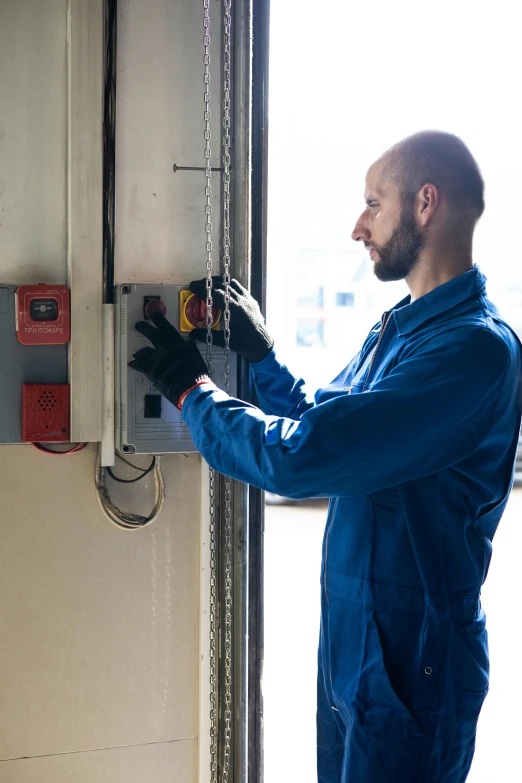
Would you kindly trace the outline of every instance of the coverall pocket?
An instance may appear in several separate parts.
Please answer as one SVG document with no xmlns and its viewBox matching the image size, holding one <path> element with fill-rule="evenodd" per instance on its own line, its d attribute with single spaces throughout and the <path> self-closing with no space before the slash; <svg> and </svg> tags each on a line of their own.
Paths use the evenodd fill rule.
<svg viewBox="0 0 522 783">
<path fill-rule="evenodd" d="M 459 783 L 464 780 L 470 768 L 475 746 L 476 729 L 480 712 L 488 690 L 479 691 L 463 690 L 461 696 L 455 721 L 442 771 L 441 783 Z"/>
<path fill-rule="evenodd" d="M 365 610 L 363 653 L 356 691 L 352 703 L 348 705 L 353 716 L 353 720 L 345 753 L 345 765 L 359 772 L 359 776 L 353 776 L 354 781 L 363 780 L 362 773 L 374 780 L 405 782 L 416 781 L 416 774 L 423 747 L 423 734 L 414 717 L 396 693 L 384 665 L 382 650 L 378 629 L 371 610 Z"/>
<path fill-rule="evenodd" d="M 416 735 L 420 736 L 422 731 L 413 715 L 398 695 L 392 683 L 385 665 L 379 630 L 373 612 L 369 611 L 367 619 L 367 640 L 365 668 L 370 695 L 378 696 L 390 715 L 395 714 L 397 718 L 401 717 L 404 722 L 404 728 Z"/>
</svg>

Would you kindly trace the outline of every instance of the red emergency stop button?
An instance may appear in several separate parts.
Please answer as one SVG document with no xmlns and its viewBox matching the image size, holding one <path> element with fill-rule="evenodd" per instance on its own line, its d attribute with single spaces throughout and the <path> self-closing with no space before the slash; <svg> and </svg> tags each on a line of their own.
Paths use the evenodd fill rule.
<svg viewBox="0 0 522 783">
<path fill-rule="evenodd" d="M 206 302 L 201 298 L 193 294 L 187 301 L 185 307 L 185 313 L 187 320 L 193 328 L 206 328 L 206 317 L 207 311 Z M 219 309 L 216 305 L 212 305 L 212 324 L 214 324 L 219 316 Z"/>
</svg>

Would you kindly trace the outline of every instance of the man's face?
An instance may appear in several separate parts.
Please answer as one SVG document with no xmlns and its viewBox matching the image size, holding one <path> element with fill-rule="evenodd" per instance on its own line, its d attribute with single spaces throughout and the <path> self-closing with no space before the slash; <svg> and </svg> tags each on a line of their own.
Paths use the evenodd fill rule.
<svg viewBox="0 0 522 783">
<path fill-rule="evenodd" d="M 374 263 L 374 273 L 380 281 L 394 281 L 406 278 L 417 264 L 425 241 L 415 222 L 413 214 L 413 204 L 402 204 L 398 186 L 392 181 L 383 181 L 381 175 L 384 163 L 377 163 L 368 170 L 365 197 L 367 206 L 359 218 L 352 234 L 352 239 L 363 242 L 366 248 L 370 250 L 370 255 Z"/>
</svg>

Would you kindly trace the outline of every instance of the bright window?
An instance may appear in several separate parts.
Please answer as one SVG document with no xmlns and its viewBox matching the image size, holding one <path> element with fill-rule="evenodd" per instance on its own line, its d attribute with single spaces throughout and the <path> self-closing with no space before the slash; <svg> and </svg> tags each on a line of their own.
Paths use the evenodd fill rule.
<svg viewBox="0 0 522 783">
<path fill-rule="evenodd" d="M 488 278 L 488 293 L 506 319 L 522 334 L 522 262 L 519 237 L 522 128 L 520 34 L 517 3 L 505 0 L 490 4 L 464 0 L 426 4 L 415 1 L 352 3 L 345 0 L 278 0 L 272 2 L 269 140 L 268 325 L 289 368 L 307 380 L 309 393 L 334 378 L 358 350 L 372 325 L 408 292 L 404 283 L 382 283 L 375 279 L 366 250 L 349 238 L 364 204 L 365 173 L 370 165 L 391 145 L 417 131 L 431 129 L 453 132 L 465 141 L 481 168 L 486 185 L 486 210 L 475 233 L 474 259 Z M 284 780 L 287 773 L 302 783 L 314 783 L 315 640 L 318 632 L 320 540 L 325 510 L 270 506 L 267 515 L 267 586 L 265 690 L 267 780 Z M 515 659 L 517 606 L 510 589 L 514 550 L 520 551 L 521 535 L 513 526 L 522 509 L 522 490 L 516 490 L 495 539 L 494 556 L 483 598 L 489 624 L 492 669 L 491 688 L 479 726 L 478 748 L 469 783 L 522 779 L 514 727 L 520 722 L 514 706 L 522 700 Z M 275 732 L 278 715 L 285 728 Z M 289 667 L 277 681 L 281 666 Z"/>
</svg>

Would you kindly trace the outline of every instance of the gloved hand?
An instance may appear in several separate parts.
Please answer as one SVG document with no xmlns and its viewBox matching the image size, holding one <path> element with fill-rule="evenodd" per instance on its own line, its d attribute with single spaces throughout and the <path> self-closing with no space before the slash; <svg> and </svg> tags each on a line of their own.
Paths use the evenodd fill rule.
<svg viewBox="0 0 522 783">
<path fill-rule="evenodd" d="M 237 280 L 232 279 L 229 287 L 230 301 L 230 346 L 231 350 L 247 358 L 252 362 L 259 362 L 269 354 L 273 346 L 274 342 L 266 330 L 264 320 L 257 302 L 250 294 Z M 225 305 L 225 289 L 222 276 L 214 276 L 212 292 L 213 303 L 223 310 Z M 206 279 L 190 282 L 189 290 L 206 301 Z M 207 329 L 194 329 L 190 335 L 190 339 L 202 342 L 206 341 Z M 224 347 L 224 333 L 216 330 L 213 334 L 213 344 Z"/>
<path fill-rule="evenodd" d="M 160 312 L 153 312 L 150 317 L 154 325 L 141 321 L 136 324 L 136 330 L 149 339 L 155 348 L 145 347 L 137 351 L 129 365 L 133 369 L 145 375 L 156 387 L 161 394 L 179 409 L 180 400 L 187 391 L 199 383 L 209 380 L 207 366 L 196 344 L 186 341 L 170 322 Z"/>
</svg>

